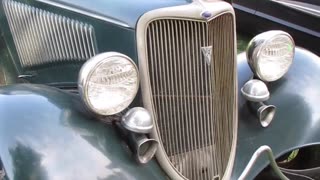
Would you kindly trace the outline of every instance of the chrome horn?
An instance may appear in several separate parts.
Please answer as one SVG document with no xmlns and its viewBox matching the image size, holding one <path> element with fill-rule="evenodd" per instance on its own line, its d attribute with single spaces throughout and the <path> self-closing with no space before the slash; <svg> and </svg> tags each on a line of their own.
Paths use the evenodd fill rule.
<svg viewBox="0 0 320 180">
<path fill-rule="evenodd" d="M 155 154 L 157 150 L 159 142 L 154 139 L 151 139 L 146 136 L 147 135 L 133 133 L 129 133 L 129 135 L 128 144 L 134 155 L 138 163 L 144 164 L 150 161 Z"/>
<path fill-rule="evenodd" d="M 153 127 L 153 121 L 150 114 L 146 109 L 140 107 L 136 107 L 129 110 L 122 118 L 121 123 L 117 123 L 118 128 L 124 137 L 127 141 L 129 147 L 133 153 L 138 163 L 144 164 L 150 161 L 155 154 L 157 150 L 159 144 L 157 140 L 149 138 L 145 135 L 151 131 Z"/>
<path fill-rule="evenodd" d="M 262 127 L 267 127 L 272 121 L 274 117 L 276 111 L 276 107 L 273 105 L 267 105 L 261 102 L 257 103 L 255 102 L 251 102 L 250 104 L 253 110 L 255 111 L 258 118 Z"/>
<path fill-rule="evenodd" d="M 267 101 L 269 99 L 270 95 L 269 91 L 265 83 L 261 81 L 256 79 L 251 79 L 253 80 L 249 80 L 241 89 L 241 92 L 244 97 L 248 100 L 251 107 L 256 113 L 257 116 L 262 127 L 267 127 L 272 121 L 276 112 L 276 107 L 273 105 L 267 105 L 263 103 L 263 101 Z"/>
</svg>

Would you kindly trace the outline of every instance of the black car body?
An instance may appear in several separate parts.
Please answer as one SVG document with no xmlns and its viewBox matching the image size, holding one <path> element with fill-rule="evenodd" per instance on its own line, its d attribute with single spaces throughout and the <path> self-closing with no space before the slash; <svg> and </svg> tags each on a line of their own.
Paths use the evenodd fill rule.
<svg viewBox="0 0 320 180">
<path fill-rule="evenodd" d="M 237 0 L 233 2 L 237 18 L 237 27 L 240 31 L 255 34 L 265 31 L 275 29 L 280 29 L 290 33 L 294 37 L 296 44 L 310 50 L 320 55 L 320 50 L 319 46 L 320 42 L 320 1 L 316 0 Z"/>
</svg>

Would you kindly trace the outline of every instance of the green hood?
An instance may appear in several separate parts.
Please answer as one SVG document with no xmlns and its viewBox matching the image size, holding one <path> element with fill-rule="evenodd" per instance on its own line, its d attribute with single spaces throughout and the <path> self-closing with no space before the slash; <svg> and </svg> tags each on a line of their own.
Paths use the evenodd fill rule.
<svg viewBox="0 0 320 180">
<path fill-rule="evenodd" d="M 149 11 L 155 9 L 166 7 L 174 6 L 183 5 L 187 4 L 191 2 L 191 0 L 133 0 L 97 0 L 93 1 L 83 0 L 55 0 L 50 2 L 54 2 L 61 5 L 64 5 L 75 8 L 101 16 L 112 20 L 117 21 L 122 24 L 126 24 L 129 27 L 134 28 L 140 16 Z M 47 2 L 47 0 L 38 0 L 43 2 Z"/>
</svg>

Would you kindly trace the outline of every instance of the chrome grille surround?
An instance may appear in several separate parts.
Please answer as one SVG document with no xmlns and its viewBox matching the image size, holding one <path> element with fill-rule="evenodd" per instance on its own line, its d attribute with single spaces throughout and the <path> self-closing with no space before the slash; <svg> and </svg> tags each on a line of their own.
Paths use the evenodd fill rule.
<svg viewBox="0 0 320 180">
<path fill-rule="evenodd" d="M 11 0 L 3 0 L 3 4 L 4 10 L 16 48 L 20 61 L 22 67 L 30 67 L 50 63 L 66 61 L 84 61 L 95 55 L 97 51 L 94 29 L 92 25 L 85 23 L 56 14 L 25 4 Z"/>
<path fill-rule="evenodd" d="M 159 9 L 148 12 L 141 17 L 137 26 L 137 41 L 139 64 L 141 79 L 141 88 L 143 96 L 143 104 L 152 114 L 156 127 L 150 135 L 161 143 L 156 155 L 158 161 L 171 179 L 195 179 L 199 180 L 224 179 L 230 179 L 235 153 L 237 134 L 237 85 L 235 23 L 233 10 L 230 4 L 220 1 L 194 2 L 188 5 Z M 211 65 L 206 65 L 205 59 L 202 55 L 200 47 L 213 46 Z M 209 12 L 213 15 L 208 19 L 204 19 L 201 15 L 204 11 Z M 209 66 L 211 70 L 204 70 Z M 207 173 L 201 174 L 204 169 Z M 229 35 L 229 39 L 224 35 Z"/>
</svg>

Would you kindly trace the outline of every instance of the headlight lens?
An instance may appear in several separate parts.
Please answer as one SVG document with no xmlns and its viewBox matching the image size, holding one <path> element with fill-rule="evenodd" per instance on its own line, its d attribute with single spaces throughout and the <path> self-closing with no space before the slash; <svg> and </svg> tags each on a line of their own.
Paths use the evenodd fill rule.
<svg viewBox="0 0 320 180">
<path fill-rule="evenodd" d="M 134 98 L 137 92 L 139 84 L 138 70 L 135 64 L 129 57 L 119 53 L 113 52 L 107 52 L 95 56 L 88 60 L 82 67 L 80 71 L 78 85 L 79 91 L 82 98 L 85 103 L 90 110 L 99 115 L 110 115 L 115 114 L 122 111 L 123 109 L 127 108 Z"/>
<path fill-rule="evenodd" d="M 295 44 L 292 38 L 289 34 L 282 31 L 267 31 L 269 32 L 262 33 L 258 35 L 251 40 L 247 49 L 247 56 L 249 64 L 252 70 L 261 80 L 271 82 L 280 79 L 289 69 L 292 63 L 294 55 Z"/>
</svg>

